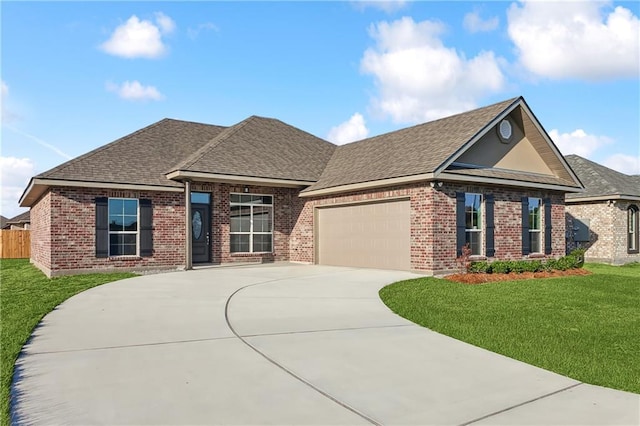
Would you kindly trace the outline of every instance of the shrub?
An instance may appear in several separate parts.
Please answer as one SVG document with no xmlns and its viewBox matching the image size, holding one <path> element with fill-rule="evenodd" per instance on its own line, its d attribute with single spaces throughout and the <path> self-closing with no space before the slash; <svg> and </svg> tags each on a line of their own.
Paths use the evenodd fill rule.
<svg viewBox="0 0 640 426">
<path fill-rule="evenodd" d="M 511 263 L 513 262 L 507 261 L 496 261 L 492 263 L 491 264 L 491 269 L 492 273 L 496 273 L 499 274 L 503 273 L 505 274 L 510 272 L 512 268 L 511 267 Z"/>
<path fill-rule="evenodd" d="M 576 266 L 573 268 L 579 268 L 583 267 L 584 263 L 584 257 L 586 250 L 582 248 L 577 248 L 579 249 L 575 249 L 569 253 L 569 256 L 572 256 L 576 258 Z"/>
<path fill-rule="evenodd" d="M 535 261 L 531 261 L 525 262 L 525 271 L 528 272 L 539 272 L 544 271 L 544 267 L 543 263 L 539 260 L 533 260 Z"/>
<path fill-rule="evenodd" d="M 490 273 L 490 265 L 489 263 L 485 261 L 480 261 L 482 262 L 471 262 L 470 266 L 469 267 L 469 272 L 472 273 Z"/>
</svg>

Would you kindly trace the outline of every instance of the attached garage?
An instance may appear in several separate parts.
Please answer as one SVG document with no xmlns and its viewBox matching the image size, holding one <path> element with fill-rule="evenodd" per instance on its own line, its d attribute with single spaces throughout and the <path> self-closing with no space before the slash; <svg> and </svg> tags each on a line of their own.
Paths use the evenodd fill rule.
<svg viewBox="0 0 640 426">
<path fill-rule="evenodd" d="M 410 200 L 402 200 L 331 207 L 319 207 L 316 212 L 316 247 L 317 263 L 325 265 L 346 266 L 385 269 L 409 270 L 411 265 L 410 260 Z"/>
</svg>

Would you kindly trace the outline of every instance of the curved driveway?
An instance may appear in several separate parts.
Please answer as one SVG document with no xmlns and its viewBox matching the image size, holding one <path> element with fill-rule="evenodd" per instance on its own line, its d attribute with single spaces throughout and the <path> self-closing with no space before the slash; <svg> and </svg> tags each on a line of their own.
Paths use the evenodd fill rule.
<svg viewBox="0 0 640 426">
<path fill-rule="evenodd" d="M 395 281 L 416 276 L 405 272 L 278 264 L 225 268 L 213 268 L 138 277 L 93 288 L 70 299 L 44 318 L 18 360 L 14 385 L 13 419 L 20 424 L 495 424 L 638 424 L 640 420 L 640 395 L 611 390 L 582 383 L 487 351 L 414 325 L 390 312 L 378 298 L 378 288 Z"/>
</svg>

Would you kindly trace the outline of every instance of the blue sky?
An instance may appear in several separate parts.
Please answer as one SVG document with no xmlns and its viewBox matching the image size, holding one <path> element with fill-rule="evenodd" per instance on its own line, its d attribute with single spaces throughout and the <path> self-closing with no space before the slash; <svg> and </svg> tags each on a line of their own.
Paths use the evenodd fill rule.
<svg viewBox="0 0 640 426">
<path fill-rule="evenodd" d="M 576 153 L 626 173 L 640 173 L 640 3 L 636 2 L 259 2 L 1 2 L 2 84 L 2 215 L 10 217 L 22 211 L 16 202 L 32 176 L 166 117 L 231 126 L 252 114 L 273 117 L 340 144 L 522 95 L 564 154 Z"/>
</svg>

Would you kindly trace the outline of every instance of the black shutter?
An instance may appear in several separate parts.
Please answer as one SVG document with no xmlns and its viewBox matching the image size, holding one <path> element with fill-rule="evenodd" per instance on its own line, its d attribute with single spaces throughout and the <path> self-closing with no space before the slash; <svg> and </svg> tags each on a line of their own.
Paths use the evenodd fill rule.
<svg viewBox="0 0 640 426">
<path fill-rule="evenodd" d="M 527 256 L 530 252 L 529 226 L 529 208 L 528 197 L 522 197 L 522 254 Z"/>
<path fill-rule="evenodd" d="M 95 254 L 97 258 L 104 258 L 108 257 L 109 249 L 108 217 L 108 197 L 100 197 L 95 199 L 95 216 L 96 220 L 95 231 Z"/>
<path fill-rule="evenodd" d="M 552 252 L 552 230 L 551 207 L 551 201 L 548 197 L 543 200 L 544 206 L 544 211 L 545 217 L 544 215 L 545 227 L 545 254 L 550 255 Z"/>
<path fill-rule="evenodd" d="M 145 257 L 153 256 L 152 208 L 152 202 L 148 199 L 139 199 L 140 217 L 140 256 Z"/>
<path fill-rule="evenodd" d="M 495 257 L 494 232 L 494 196 L 491 194 L 487 194 L 485 197 L 486 223 L 486 257 Z"/>
<path fill-rule="evenodd" d="M 458 257 L 462 255 L 462 249 L 466 243 L 465 206 L 465 193 L 456 192 L 456 226 L 457 232 L 456 236 L 457 242 L 457 255 Z"/>
</svg>

